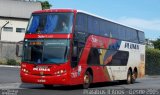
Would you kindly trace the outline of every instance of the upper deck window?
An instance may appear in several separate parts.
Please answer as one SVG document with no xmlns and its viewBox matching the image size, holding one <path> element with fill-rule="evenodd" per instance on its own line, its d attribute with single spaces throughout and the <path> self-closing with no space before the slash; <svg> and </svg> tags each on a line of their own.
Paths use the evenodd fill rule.
<svg viewBox="0 0 160 95">
<path fill-rule="evenodd" d="M 30 20 L 30 22 L 28 26 L 27 33 L 30 34 L 45 34 L 60 33 L 70 33 L 72 31 L 73 21 L 73 13 L 46 13 L 44 14 L 33 14 Z"/>
</svg>

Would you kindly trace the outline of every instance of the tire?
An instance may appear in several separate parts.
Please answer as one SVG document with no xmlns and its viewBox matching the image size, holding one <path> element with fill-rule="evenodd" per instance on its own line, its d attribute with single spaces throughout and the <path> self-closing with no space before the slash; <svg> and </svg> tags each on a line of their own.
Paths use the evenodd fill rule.
<svg viewBox="0 0 160 95">
<path fill-rule="evenodd" d="M 127 77 L 126 84 L 131 84 L 132 82 L 132 74 L 130 70 L 128 70 Z"/>
<path fill-rule="evenodd" d="M 52 85 L 48 85 L 44 84 L 43 86 L 46 88 L 52 88 L 54 86 Z"/>
<path fill-rule="evenodd" d="M 132 83 L 135 83 L 137 76 L 137 72 L 135 70 L 132 75 Z"/>
<path fill-rule="evenodd" d="M 86 71 L 85 75 L 84 73 L 83 82 L 83 87 L 84 89 L 88 89 L 90 86 L 90 85 L 92 82 L 93 77 L 89 71 Z"/>
</svg>

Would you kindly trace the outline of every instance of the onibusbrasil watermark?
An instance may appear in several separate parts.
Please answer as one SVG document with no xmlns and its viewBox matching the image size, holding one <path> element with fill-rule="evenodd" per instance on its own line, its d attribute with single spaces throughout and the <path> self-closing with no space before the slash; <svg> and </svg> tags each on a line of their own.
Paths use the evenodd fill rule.
<svg viewBox="0 0 160 95">
<path fill-rule="evenodd" d="M 0 95 L 18 95 L 18 93 L 19 91 L 15 89 L 1 89 L 0 91 Z"/>
<path fill-rule="evenodd" d="M 86 95 L 160 95 L 160 89 L 85 89 L 84 91 L 83 89 L 83 94 Z"/>
</svg>

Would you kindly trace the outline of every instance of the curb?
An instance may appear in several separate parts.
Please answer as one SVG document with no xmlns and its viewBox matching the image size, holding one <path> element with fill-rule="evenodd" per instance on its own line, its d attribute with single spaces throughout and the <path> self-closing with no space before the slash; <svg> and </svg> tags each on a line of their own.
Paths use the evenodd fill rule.
<svg viewBox="0 0 160 95">
<path fill-rule="evenodd" d="M 16 68 L 20 68 L 20 66 L 16 66 L 8 65 L 0 65 L 0 67 L 5 67 Z"/>
</svg>

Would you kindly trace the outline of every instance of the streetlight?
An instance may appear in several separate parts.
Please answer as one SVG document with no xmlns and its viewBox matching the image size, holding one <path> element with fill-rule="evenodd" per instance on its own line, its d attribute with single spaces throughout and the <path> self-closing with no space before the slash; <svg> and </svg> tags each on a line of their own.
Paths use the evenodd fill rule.
<svg viewBox="0 0 160 95">
<path fill-rule="evenodd" d="M 10 22 L 8 21 L 1 27 L 0 28 L 0 42 L 1 40 L 2 29 Z"/>
</svg>

